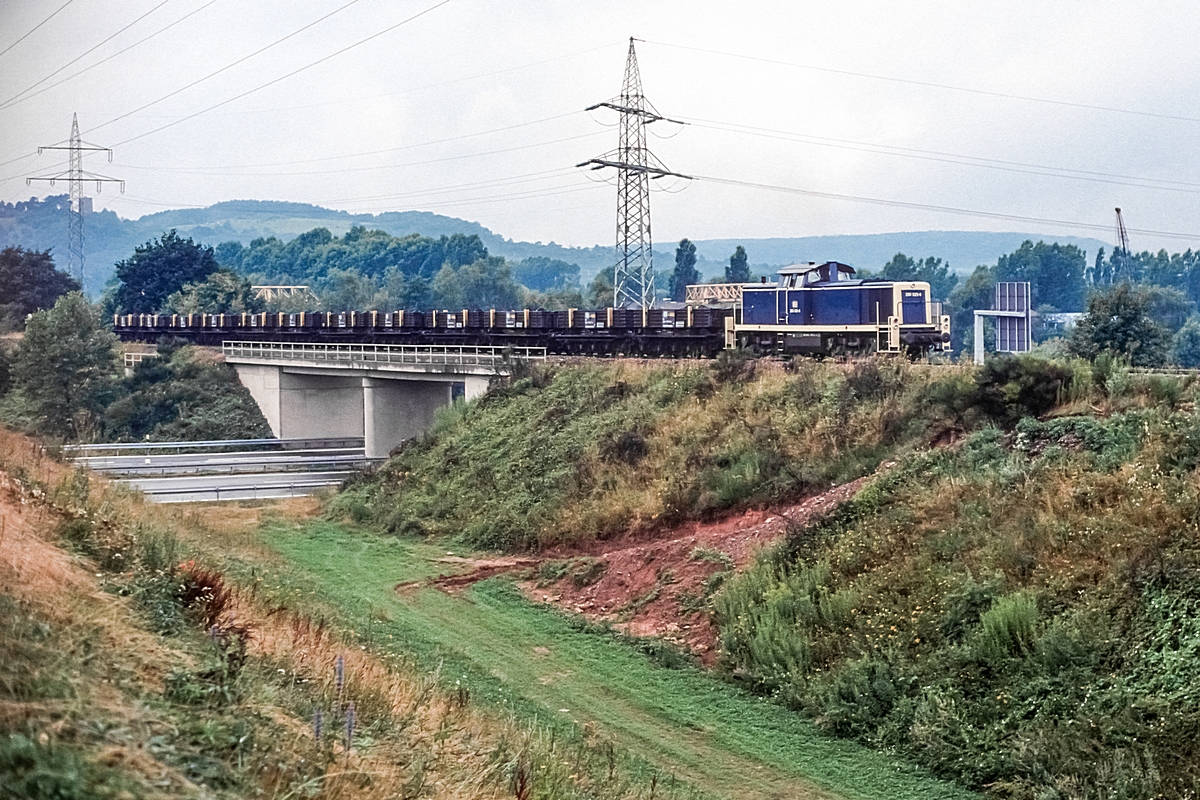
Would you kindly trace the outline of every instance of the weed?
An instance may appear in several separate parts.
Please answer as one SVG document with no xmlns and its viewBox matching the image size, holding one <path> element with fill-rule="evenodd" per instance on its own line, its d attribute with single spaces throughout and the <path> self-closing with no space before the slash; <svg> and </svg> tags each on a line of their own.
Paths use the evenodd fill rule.
<svg viewBox="0 0 1200 800">
<path fill-rule="evenodd" d="M 693 549 L 689 555 L 689 560 L 712 563 L 720 566 L 727 570 L 733 569 L 734 565 L 731 557 L 725 552 L 712 548 L 700 546 Z"/>
<path fill-rule="evenodd" d="M 600 580 L 608 568 L 608 563 L 602 559 L 592 558 L 579 558 L 572 564 L 571 575 L 572 584 L 577 588 L 581 588 L 592 585 Z"/>
</svg>

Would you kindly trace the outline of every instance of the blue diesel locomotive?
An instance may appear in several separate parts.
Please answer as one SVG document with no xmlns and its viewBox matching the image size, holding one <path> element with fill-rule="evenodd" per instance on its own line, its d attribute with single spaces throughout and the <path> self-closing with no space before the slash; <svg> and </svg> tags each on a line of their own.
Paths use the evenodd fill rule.
<svg viewBox="0 0 1200 800">
<path fill-rule="evenodd" d="M 777 283 L 747 284 L 741 288 L 741 320 L 730 320 L 726 329 L 726 347 L 747 347 L 759 353 L 792 353 L 825 354 L 882 352 L 919 353 L 949 349 L 951 320 L 942 311 L 941 303 L 933 300 L 928 282 L 857 279 L 852 266 L 836 262 L 810 263 L 780 269 Z"/>
</svg>

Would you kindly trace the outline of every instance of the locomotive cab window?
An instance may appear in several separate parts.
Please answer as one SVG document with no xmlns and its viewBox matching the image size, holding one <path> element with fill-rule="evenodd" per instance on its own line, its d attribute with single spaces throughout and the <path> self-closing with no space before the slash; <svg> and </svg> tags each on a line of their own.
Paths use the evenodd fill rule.
<svg viewBox="0 0 1200 800">
<path fill-rule="evenodd" d="M 922 290 L 902 290 L 902 324 L 908 325 L 913 324 L 927 324 L 926 311 L 927 304 L 926 293 Z"/>
</svg>

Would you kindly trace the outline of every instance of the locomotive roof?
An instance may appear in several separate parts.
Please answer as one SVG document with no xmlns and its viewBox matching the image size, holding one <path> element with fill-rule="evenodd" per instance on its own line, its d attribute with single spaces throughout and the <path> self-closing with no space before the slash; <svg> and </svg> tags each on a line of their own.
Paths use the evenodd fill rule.
<svg viewBox="0 0 1200 800">
<path fill-rule="evenodd" d="M 811 272 L 819 270 L 823 267 L 835 267 L 839 272 L 851 274 L 856 274 L 855 268 L 847 264 L 834 261 L 827 262 L 809 262 L 801 264 L 795 264 L 778 269 L 777 273 L 783 275 L 805 274 Z"/>
</svg>

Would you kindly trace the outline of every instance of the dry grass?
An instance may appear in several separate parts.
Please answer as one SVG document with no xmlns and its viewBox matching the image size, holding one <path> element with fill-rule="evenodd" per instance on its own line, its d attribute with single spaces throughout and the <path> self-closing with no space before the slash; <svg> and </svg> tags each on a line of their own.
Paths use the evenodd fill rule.
<svg viewBox="0 0 1200 800">
<path fill-rule="evenodd" d="M 54 532 L 75 516 L 93 521 L 96 551 L 133 558 L 142 536 L 175 536 L 199 571 L 237 559 L 269 569 L 275 558 L 251 535 L 266 517 L 305 519 L 321 508 L 310 498 L 258 505 L 155 506 L 93 478 L 82 500 L 76 473 L 45 455 L 31 439 L 0 429 L 0 602 L 16 602 L 22 616 L 48 627 L 52 652 L 35 648 L 40 670 L 61 674 L 70 688 L 43 696 L 21 696 L 5 690 L 14 685 L 0 678 L 0 733 L 19 732 L 49 748 L 72 747 L 94 768 L 118 777 L 135 797 L 230 795 L 233 786 L 209 785 L 203 789 L 187 777 L 187 758 L 156 754 L 154 742 L 170 742 L 168 749 L 185 755 L 196 737 L 217 736 L 240 723 L 249 726 L 255 748 L 228 758 L 239 796 L 248 791 L 278 798 L 429 798 L 461 800 L 507 797 L 535 763 L 539 768 L 537 797 L 575 797 L 592 783 L 541 729 L 469 704 L 469 697 L 440 689 L 436 675 L 425 674 L 400 659 L 366 651 L 349 638 L 300 612 L 271 606 L 250 587 L 231 586 L 231 596 L 211 619 L 210 638 L 196 629 L 164 637 L 149 632 L 143 611 L 134 601 L 103 590 L 133 579 L 67 551 Z M 214 648 L 231 631 L 246 631 L 245 663 L 229 685 L 233 702 L 189 704 L 171 698 L 171 686 L 181 678 L 195 682 L 212 669 Z M 0 638 L 0 660 L 29 656 L 30 642 Z M 611 798 L 640 796 L 640 790 L 621 780 L 588 796 Z M 355 746 L 345 748 L 344 716 L 352 701 L 357 715 Z M 312 714 L 317 707 L 324 711 L 324 737 L 315 739 Z M 334 664 L 344 663 L 344 682 L 339 691 Z"/>
</svg>

